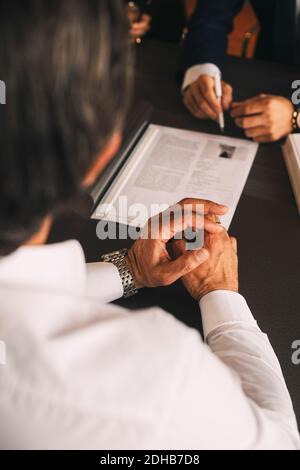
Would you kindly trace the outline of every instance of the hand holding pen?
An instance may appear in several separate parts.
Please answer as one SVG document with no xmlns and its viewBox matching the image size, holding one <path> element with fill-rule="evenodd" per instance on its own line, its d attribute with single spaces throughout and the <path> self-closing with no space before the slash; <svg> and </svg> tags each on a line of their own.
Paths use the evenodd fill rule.
<svg viewBox="0 0 300 470">
<path fill-rule="evenodd" d="M 228 84 L 221 80 L 220 74 L 216 84 L 216 79 L 214 75 L 208 75 L 206 74 L 196 78 L 194 82 L 184 89 L 183 94 L 183 100 L 185 105 L 194 116 L 200 119 L 212 119 L 223 125 L 221 113 L 228 111 L 231 107 L 233 98 L 232 87 Z M 217 86 L 219 90 L 215 90 Z"/>
</svg>

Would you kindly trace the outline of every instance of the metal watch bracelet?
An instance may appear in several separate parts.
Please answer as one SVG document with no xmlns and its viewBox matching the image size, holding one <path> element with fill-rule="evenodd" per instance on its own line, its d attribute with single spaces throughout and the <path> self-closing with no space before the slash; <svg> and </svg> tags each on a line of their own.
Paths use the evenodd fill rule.
<svg viewBox="0 0 300 470">
<path fill-rule="evenodd" d="M 299 109 L 295 107 L 292 118 L 293 132 L 299 132 L 299 119 L 300 111 Z"/>
<path fill-rule="evenodd" d="M 123 297 L 126 299 L 131 297 L 137 294 L 138 292 L 133 276 L 126 261 L 126 257 L 128 253 L 128 249 L 123 249 L 118 251 L 110 253 L 102 256 L 101 259 L 102 262 L 111 263 L 118 269 L 123 287 L 124 291 Z"/>
</svg>

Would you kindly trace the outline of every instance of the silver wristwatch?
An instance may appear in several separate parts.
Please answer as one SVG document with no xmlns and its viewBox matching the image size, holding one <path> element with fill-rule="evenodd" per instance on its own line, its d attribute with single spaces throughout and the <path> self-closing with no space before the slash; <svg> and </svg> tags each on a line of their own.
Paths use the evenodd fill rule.
<svg viewBox="0 0 300 470">
<path fill-rule="evenodd" d="M 137 288 L 132 274 L 126 261 L 126 257 L 128 253 L 128 249 L 123 249 L 118 251 L 108 254 L 102 256 L 101 259 L 102 262 L 111 263 L 116 266 L 119 272 L 121 279 L 124 291 L 123 297 L 126 298 L 132 297 L 138 293 L 138 289 Z"/>
</svg>

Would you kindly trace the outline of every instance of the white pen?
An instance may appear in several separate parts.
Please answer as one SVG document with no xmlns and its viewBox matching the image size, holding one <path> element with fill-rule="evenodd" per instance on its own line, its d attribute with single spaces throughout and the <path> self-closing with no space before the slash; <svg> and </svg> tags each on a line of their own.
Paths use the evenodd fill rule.
<svg viewBox="0 0 300 470">
<path fill-rule="evenodd" d="M 222 101 L 222 90 L 221 77 L 219 73 L 218 73 L 214 75 L 215 83 L 215 88 L 216 96 L 220 103 L 221 105 Z M 225 122 L 224 115 L 223 111 L 219 114 L 218 118 L 220 129 L 223 134 L 224 132 L 225 126 Z"/>
</svg>

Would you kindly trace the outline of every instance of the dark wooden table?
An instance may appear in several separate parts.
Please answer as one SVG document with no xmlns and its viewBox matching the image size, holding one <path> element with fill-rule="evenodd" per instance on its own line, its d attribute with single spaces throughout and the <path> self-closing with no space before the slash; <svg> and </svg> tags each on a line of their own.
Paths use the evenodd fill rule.
<svg viewBox="0 0 300 470">
<path fill-rule="evenodd" d="M 288 387 L 291 393 L 299 424 L 300 422 L 300 366 L 293 365 L 291 360 L 292 352 L 291 346 L 294 340 L 300 339 L 300 221 L 279 144 L 261 146 L 231 227 L 231 233 L 238 238 L 239 244 L 240 274 L 240 291 L 246 298 L 261 328 L 268 334 L 281 363 Z M 154 105 L 153 123 L 212 133 L 219 132 L 215 123 L 196 121 L 183 107 L 176 78 L 179 52 L 175 46 L 156 42 L 147 42 L 137 50 L 137 72 L 135 90 L 135 101 L 148 100 Z M 231 58 L 224 72 L 224 78 L 233 85 L 236 99 L 243 99 L 261 92 L 291 96 L 291 82 L 299 77 L 295 68 L 262 62 L 236 59 Z M 102 253 L 126 246 L 131 242 L 115 241 L 100 242 L 96 236 L 96 222 L 88 219 L 88 207 L 82 201 L 76 208 L 76 214 L 71 211 L 58 217 L 50 238 L 51 242 L 74 238 L 78 239 L 82 244 L 89 262 L 97 260 Z M 197 305 L 185 292 L 182 285 L 178 283 L 170 288 L 142 291 L 134 298 L 121 304 L 133 309 L 159 305 L 185 323 L 201 331 L 201 319 Z M 238 137 L 243 136 L 227 116 L 227 135 Z"/>
</svg>

